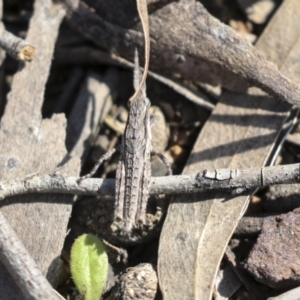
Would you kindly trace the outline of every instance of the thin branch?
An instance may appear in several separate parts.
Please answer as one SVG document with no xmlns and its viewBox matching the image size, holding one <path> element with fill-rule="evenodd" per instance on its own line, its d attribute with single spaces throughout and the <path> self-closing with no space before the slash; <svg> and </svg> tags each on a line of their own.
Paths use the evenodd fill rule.
<svg viewBox="0 0 300 300">
<path fill-rule="evenodd" d="M 83 46 L 85 47 L 80 47 L 69 49 L 60 48 L 56 49 L 55 60 L 62 64 L 83 64 L 88 62 L 92 64 L 97 63 L 111 65 L 121 67 L 130 68 L 130 69 L 134 68 L 134 64 L 127 60 L 114 54 L 103 51 L 87 46 Z M 152 71 L 148 71 L 148 76 L 153 78 L 169 87 L 178 93 L 182 95 L 192 102 L 210 111 L 214 109 L 215 105 L 209 101 L 208 97 L 204 94 L 198 91 L 192 91 L 180 84 L 175 81 L 168 78 Z"/>
<path fill-rule="evenodd" d="M 148 71 L 149 76 L 164 84 L 183 96 L 187 99 L 196 104 L 210 111 L 214 109 L 215 105 L 209 101 L 208 97 L 204 94 L 198 91 L 191 91 L 191 90 L 176 82 L 166 77 L 151 71 Z"/>
<path fill-rule="evenodd" d="M 61 299 L 53 289 L 48 281 L 43 276 L 36 264 L 18 238 L 14 231 L 12 230 L 3 214 L 0 212 L 0 259 L 16 282 L 26 299 L 40 300 L 41 299 L 50 300 Z"/>
<path fill-rule="evenodd" d="M 150 195 L 167 194 L 179 194 L 196 193 L 205 190 L 226 190 L 234 194 L 238 194 L 254 188 L 277 184 L 298 183 L 300 179 L 300 164 L 292 164 L 290 165 L 284 165 L 254 169 L 248 169 L 242 170 L 236 169 L 232 170 L 228 169 L 218 169 L 211 171 L 205 170 L 195 174 L 158 177 L 152 177 L 151 184 Z M 79 177 L 65 177 L 58 174 L 23 178 L 0 182 L 0 199 L 15 195 L 34 193 L 58 193 L 99 196 L 102 195 L 113 195 L 115 187 L 115 179 L 103 179 L 91 178 L 79 181 Z"/>
<path fill-rule="evenodd" d="M 0 25 L 0 47 L 13 57 L 19 60 L 26 61 L 31 61 L 34 59 L 36 52 L 36 48 L 24 40 L 20 38 L 5 30 L 4 26 L 1 22 Z"/>
</svg>

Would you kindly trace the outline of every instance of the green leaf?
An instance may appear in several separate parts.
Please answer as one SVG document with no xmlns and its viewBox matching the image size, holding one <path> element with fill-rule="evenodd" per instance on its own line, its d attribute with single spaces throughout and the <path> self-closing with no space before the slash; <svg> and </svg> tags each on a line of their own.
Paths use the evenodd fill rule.
<svg viewBox="0 0 300 300">
<path fill-rule="evenodd" d="M 100 239 L 95 236 L 89 234 L 85 234 L 77 238 L 74 243 L 71 250 L 71 258 L 70 265 L 72 277 L 75 284 L 80 293 L 83 295 L 85 300 L 99 300 L 101 296 L 104 286 L 106 282 L 108 269 L 108 259 L 103 244 Z"/>
</svg>

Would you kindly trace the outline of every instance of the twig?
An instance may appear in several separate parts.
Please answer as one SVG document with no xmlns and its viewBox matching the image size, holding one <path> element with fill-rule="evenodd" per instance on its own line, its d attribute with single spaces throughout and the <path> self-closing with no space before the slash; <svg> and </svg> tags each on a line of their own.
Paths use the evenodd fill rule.
<svg viewBox="0 0 300 300">
<path fill-rule="evenodd" d="M 36 264 L 22 244 L 19 240 L 14 231 L 10 227 L 2 213 L 0 213 L 0 256 L 1 260 L 21 290 L 26 299 L 34 300 L 38 300 L 42 299 L 49 300 L 61 299 L 56 293 L 48 282 L 43 276 Z"/>
<path fill-rule="evenodd" d="M 36 48 L 24 40 L 20 38 L 5 30 L 4 26 L 1 22 L 0 25 L 0 47 L 13 57 L 19 60 L 26 61 L 31 61 L 34 59 L 36 52 Z"/>
<path fill-rule="evenodd" d="M 121 67 L 130 68 L 134 68 L 134 64 L 127 60 L 114 54 L 103 51 L 87 46 L 83 46 L 70 49 L 58 48 L 55 55 L 55 61 L 64 64 L 83 64 L 90 63 L 92 64 L 97 63 L 111 65 Z M 152 71 L 148 71 L 148 75 L 169 87 L 178 93 L 182 95 L 192 102 L 210 111 L 214 109 L 215 105 L 209 101 L 208 97 L 200 92 L 196 92 L 192 91 L 180 84 L 166 77 L 156 73 Z"/>
<path fill-rule="evenodd" d="M 250 189 L 269 185 L 291 183 L 298 183 L 300 179 L 300 164 L 290 164 L 292 165 L 275 166 L 256 169 L 249 169 L 241 170 L 219 169 L 212 171 L 205 170 L 195 174 L 158 177 L 152 177 L 151 182 L 150 195 L 167 194 L 183 194 L 196 193 L 205 190 L 215 190 L 213 189 L 227 190 L 235 194 L 244 192 Z M 0 182 L 0 199 L 16 195 L 32 193 L 58 193 L 84 195 L 114 195 L 115 183 L 115 179 L 101 179 L 93 178 L 85 179 L 79 182 L 79 177 L 65 177 L 61 175 L 55 174 L 29 178 L 22 178 Z"/>
<path fill-rule="evenodd" d="M 185 87 L 166 77 L 151 71 L 147 72 L 151 78 L 152 77 L 158 81 L 164 84 L 175 91 L 183 96 L 187 99 L 196 104 L 210 111 L 214 109 L 215 105 L 209 101 L 209 99 L 203 92 L 203 94 L 198 91 L 196 92 L 192 91 L 189 89 Z"/>
</svg>

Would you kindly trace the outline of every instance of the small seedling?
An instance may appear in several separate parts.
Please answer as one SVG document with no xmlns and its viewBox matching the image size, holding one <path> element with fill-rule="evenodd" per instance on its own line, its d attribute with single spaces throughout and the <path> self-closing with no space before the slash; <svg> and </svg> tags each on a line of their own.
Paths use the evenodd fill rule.
<svg viewBox="0 0 300 300">
<path fill-rule="evenodd" d="M 71 259 L 70 263 L 71 273 L 73 280 L 77 288 L 81 295 L 83 295 L 85 300 L 99 300 L 101 296 L 104 286 L 106 282 L 108 269 L 108 259 L 103 244 L 100 239 L 93 235 L 88 234 L 84 234 L 77 238 L 74 243 L 71 250 Z"/>
</svg>

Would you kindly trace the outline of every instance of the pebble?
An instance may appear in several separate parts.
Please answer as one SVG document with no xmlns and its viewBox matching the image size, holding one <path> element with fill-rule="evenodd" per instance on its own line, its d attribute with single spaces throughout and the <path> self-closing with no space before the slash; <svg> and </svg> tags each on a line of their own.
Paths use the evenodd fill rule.
<svg viewBox="0 0 300 300">
<path fill-rule="evenodd" d="M 139 300 L 137 299 L 146 300 L 151 300 L 155 299 L 158 283 L 157 275 L 152 265 L 148 263 L 143 263 L 131 268 L 128 268 L 125 273 L 121 274 L 117 280 L 115 286 L 112 288 L 109 300 Z"/>
<path fill-rule="evenodd" d="M 285 288 L 293 288 L 300 285 L 300 259 L 300 207 L 292 212 L 278 216 L 275 218 L 268 218 L 264 221 L 261 233 L 244 264 L 244 268 L 258 281 L 271 287 L 276 289 Z"/>
</svg>

